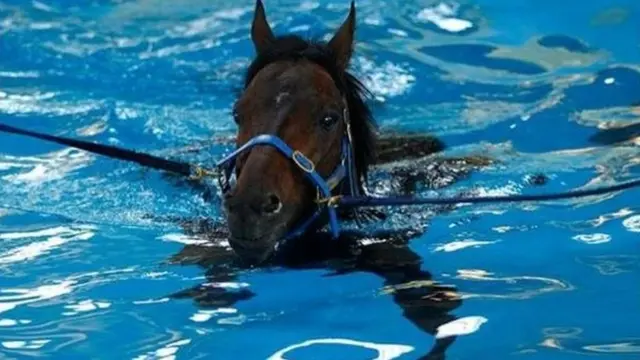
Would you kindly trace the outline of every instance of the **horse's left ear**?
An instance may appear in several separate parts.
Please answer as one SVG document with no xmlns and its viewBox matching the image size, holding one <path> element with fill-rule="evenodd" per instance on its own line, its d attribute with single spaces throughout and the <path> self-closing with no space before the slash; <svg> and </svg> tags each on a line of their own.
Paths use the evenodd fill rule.
<svg viewBox="0 0 640 360">
<path fill-rule="evenodd" d="M 274 41 L 275 37 L 266 17 L 264 6 L 261 0 L 256 0 L 254 15 L 251 28 L 251 36 L 256 52 L 261 53 Z"/>
<path fill-rule="evenodd" d="M 329 42 L 329 46 L 333 52 L 339 65 L 342 69 L 346 69 L 352 56 L 353 50 L 354 37 L 356 17 L 355 4 L 353 0 L 352 0 L 349 14 L 347 18 L 333 37 Z"/>
</svg>

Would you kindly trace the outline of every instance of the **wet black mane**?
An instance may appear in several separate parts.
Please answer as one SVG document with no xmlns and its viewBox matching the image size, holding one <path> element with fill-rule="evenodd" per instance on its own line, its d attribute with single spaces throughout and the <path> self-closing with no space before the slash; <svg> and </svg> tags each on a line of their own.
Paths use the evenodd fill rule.
<svg viewBox="0 0 640 360">
<path fill-rule="evenodd" d="M 331 76 L 341 93 L 346 97 L 350 114 L 355 159 L 358 182 L 361 186 L 366 179 L 368 167 L 372 164 L 375 158 L 375 132 L 376 126 L 370 110 L 365 103 L 365 97 L 371 93 L 357 78 L 347 71 L 341 70 L 332 51 L 326 43 L 313 40 L 307 40 L 295 35 L 289 35 L 276 38 L 268 49 L 258 54 L 249 67 L 245 79 L 245 89 L 259 71 L 270 64 L 279 61 L 289 61 L 306 60 L 311 61 L 319 65 Z"/>
</svg>

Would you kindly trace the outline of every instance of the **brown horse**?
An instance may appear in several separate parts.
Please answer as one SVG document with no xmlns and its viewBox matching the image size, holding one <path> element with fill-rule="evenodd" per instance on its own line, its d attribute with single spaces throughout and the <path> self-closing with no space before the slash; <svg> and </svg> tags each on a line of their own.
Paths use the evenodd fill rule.
<svg viewBox="0 0 640 360">
<path fill-rule="evenodd" d="M 320 219 L 317 226 L 279 247 L 282 238 L 316 210 L 317 189 L 297 164 L 273 146 L 259 145 L 242 152 L 234 161 L 235 185 L 225 193 L 223 202 L 228 222 L 227 227 L 204 220 L 185 220 L 181 222 L 187 234 L 208 238 L 213 246 L 188 245 L 170 260 L 174 264 L 199 264 L 206 269 L 208 283 L 231 281 L 244 269 L 251 267 L 326 268 L 334 270 L 334 275 L 358 271 L 370 272 L 382 277 L 395 302 L 403 308 L 405 316 L 425 332 L 435 334 L 440 325 L 456 318 L 449 312 L 459 306 L 460 300 L 453 288 L 435 283 L 430 273 L 422 269 L 420 257 L 408 247 L 409 240 L 421 234 L 421 229 L 373 232 L 344 231 L 336 242 L 328 233 L 314 231 L 326 223 L 326 218 Z M 234 118 L 239 128 L 234 146 L 240 147 L 261 134 L 273 134 L 310 160 L 320 176 L 327 179 L 341 162 L 341 144 L 346 135 L 353 152 L 356 192 L 365 191 L 367 175 L 374 166 L 412 158 L 424 158 L 443 149 L 443 143 L 431 136 L 399 135 L 377 138 L 372 113 L 364 101 L 368 91 L 347 69 L 353 52 L 356 11 L 352 1 L 348 16 L 329 42 L 309 41 L 294 35 L 275 36 L 268 23 L 262 3 L 257 0 L 250 36 L 257 54 L 247 71 L 244 89 L 234 106 Z M 394 170 L 393 175 L 399 178 L 404 192 L 412 192 L 419 181 L 435 187 L 445 186 L 465 175 L 473 167 L 486 165 L 491 161 L 481 157 L 441 160 L 427 170 Z M 173 298 L 192 298 L 201 306 L 231 306 L 238 301 L 250 299 L 255 294 L 246 288 L 236 292 L 203 284 L 174 294 Z M 421 359 L 442 359 L 455 337 L 437 338 L 436 343 Z M 337 195 L 350 191 L 347 178 L 334 187 L 332 194 Z M 341 219 L 353 218 L 354 212 L 342 212 Z M 377 240 L 367 246 L 361 243 L 362 238 Z M 231 249 L 223 245 L 228 238 Z"/>
<path fill-rule="evenodd" d="M 369 169 L 376 159 L 376 129 L 371 113 L 364 101 L 366 89 L 347 69 L 353 52 L 356 14 L 353 2 L 347 18 L 328 43 L 305 40 L 295 35 L 275 36 L 267 20 L 262 3 L 258 0 L 251 30 L 251 37 L 257 55 L 247 70 L 244 89 L 234 105 L 234 118 L 238 128 L 236 146 L 241 147 L 260 135 L 273 135 L 304 157 L 304 162 L 322 178 L 328 179 L 340 165 L 343 158 L 343 143 L 346 139 L 352 158 L 352 172 L 333 188 L 332 196 L 350 193 L 362 194 Z M 235 185 L 224 193 L 223 205 L 227 217 L 231 246 L 245 261 L 260 263 L 269 258 L 281 240 L 316 212 L 317 185 L 308 180 L 299 162 L 282 154 L 275 146 L 262 145 L 248 148 L 234 160 Z M 315 229 L 325 224 L 321 221 L 309 228 Z"/>
<path fill-rule="evenodd" d="M 223 203 L 228 225 L 213 224 L 208 220 L 179 220 L 187 233 L 207 237 L 213 246 L 188 246 L 172 258 L 172 263 L 194 263 L 207 268 L 208 282 L 228 281 L 238 276 L 238 272 L 249 267 L 330 268 L 336 275 L 363 270 L 382 277 L 395 302 L 403 308 L 405 317 L 427 333 L 436 334 L 439 326 L 456 318 L 449 312 L 461 304 L 452 288 L 436 284 L 429 273 L 421 268 L 421 259 L 408 246 L 409 240 L 423 234 L 424 228 L 374 232 L 346 231 L 331 234 L 319 231 L 332 216 L 310 217 L 324 206 L 317 202 L 320 189 L 324 186 L 323 196 L 364 194 L 368 176 L 375 166 L 410 159 L 427 159 L 432 162 L 424 169 L 399 167 L 391 171 L 404 193 L 412 193 L 419 182 L 434 188 L 445 186 L 465 176 L 471 169 L 491 163 L 485 158 L 438 159 L 428 156 L 444 149 L 443 143 L 431 136 L 397 135 L 378 138 L 372 114 L 365 102 L 367 90 L 347 69 L 353 52 L 356 12 L 352 2 L 348 17 L 329 42 L 309 41 L 293 35 L 275 36 L 268 24 L 262 3 L 257 0 L 250 36 L 257 54 L 248 69 L 243 91 L 234 106 L 234 117 L 239 129 L 234 144 L 240 148 L 224 164 L 225 182 Z M 33 137 L 187 176 L 193 176 L 194 166 L 124 149 L 34 132 L 0 124 L 0 131 Z M 248 290 L 233 292 L 210 286 L 197 286 L 172 295 L 177 298 L 190 297 L 203 306 L 228 306 L 255 295 Z M 455 337 L 437 338 L 435 346 L 421 359 L 442 359 Z M 376 211 L 340 211 L 341 220 L 385 217 L 384 213 Z M 303 223 L 302 232 L 292 232 Z M 203 189 L 202 183 L 188 181 Z M 365 245 L 361 239 L 375 240 Z M 228 238 L 231 249 L 223 246 Z M 255 146 L 241 150 L 253 142 Z"/>
</svg>

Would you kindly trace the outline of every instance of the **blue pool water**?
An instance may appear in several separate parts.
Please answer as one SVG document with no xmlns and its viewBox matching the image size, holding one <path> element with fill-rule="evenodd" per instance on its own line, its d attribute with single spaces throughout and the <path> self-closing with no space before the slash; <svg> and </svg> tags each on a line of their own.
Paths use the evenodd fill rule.
<svg viewBox="0 0 640 360">
<path fill-rule="evenodd" d="M 218 217 L 219 211 L 198 194 L 153 171 L 49 144 L 0 133 L 0 359 L 42 358 L 69 359 L 420 359 L 436 341 L 405 318 L 375 275 L 360 273 L 326 277 L 330 270 L 257 270 L 242 272 L 229 289 L 248 287 L 257 296 L 225 308 L 202 307 L 190 299 L 168 299 L 169 295 L 207 281 L 204 268 L 165 263 L 186 245 L 204 241 L 184 234 L 180 227 L 151 221 L 147 215 Z M 453 192 L 473 188 L 480 195 L 549 192 L 616 183 L 640 176 L 639 130 L 619 131 L 615 139 L 603 130 L 637 124 L 640 118 L 640 6 L 636 0 L 551 1 L 547 0 L 403 1 L 358 0 L 357 50 L 352 68 L 378 98 L 372 105 L 382 131 L 432 132 L 448 143 L 447 155 L 485 154 L 501 161 L 442 191 Z M 235 129 L 229 111 L 253 51 L 248 35 L 254 2 L 218 0 L 132 1 L 0 0 L 0 123 L 210 163 L 228 149 L 216 144 L 204 155 L 180 150 L 215 136 L 232 136 Z M 640 235 L 639 190 L 630 191 L 555 203 L 463 207 L 451 213 L 432 216 L 415 211 L 394 220 L 401 226 L 428 224 L 428 232 L 412 242 L 411 248 L 423 258 L 423 267 L 438 282 L 455 287 L 463 303 L 451 312 L 459 319 L 442 326 L 439 336 L 455 333 L 461 335 L 447 351 L 447 359 L 640 359 Z M 276 31 L 321 36 L 332 33 L 347 14 L 347 1 L 265 0 L 266 12 Z M 549 183 L 538 188 L 527 185 L 528 175 L 545 173 Z"/>
</svg>

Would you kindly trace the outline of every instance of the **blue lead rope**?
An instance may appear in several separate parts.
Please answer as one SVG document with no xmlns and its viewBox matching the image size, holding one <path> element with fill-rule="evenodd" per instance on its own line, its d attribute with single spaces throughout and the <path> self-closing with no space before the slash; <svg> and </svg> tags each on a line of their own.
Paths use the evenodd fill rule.
<svg viewBox="0 0 640 360">
<path fill-rule="evenodd" d="M 360 207 L 426 205 L 439 205 L 491 203 L 504 202 L 504 203 L 554 200 L 593 196 L 620 191 L 640 186 L 640 179 L 604 187 L 559 193 L 543 194 L 470 197 L 433 198 L 405 196 L 374 197 L 361 195 L 358 187 L 352 145 L 349 136 L 343 136 L 341 162 L 326 180 L 317 173 L 314 163 L 301 152 L 293 149 L 277 136 L 264 134 L 255 137 L 216 164 L 223 170 L 220 185 L 223 191 L 230 190 L 235 168 L 235 160 L 241 153 L 259 145 L 273 146 L 302 170 L 316 187 L 318 192 L 317 207 L 316 211 L 282 239 L 282 241 L 301 235 L 318 219 L 324 209 L 328 211 L 331 233 L 335 239 L 339 236 L 340 229 L 336 211 L 337 207 L 355 208 Z M 140 153 L 130 150 L 73 139 L 45 134 L 17 128 L 0 123 L 0 132 L 17 134 L 69 146 L 113 158 L 134 162 L 144 166 L 176 173 L 195 178 L 215 175 L 215 172 L 191 164 L 164 159 L 152 155 Z M 338 195 L 332 195 L 332 191 L 344 181 L 348 182 L 347 190 Z"/>
<path fill-rule="evenodd" d="M 584 197 L 604 194 L 629 189 L 636 187 L 640 187 L 640 179 L 634 180 L 613 185 L 596 188 L 556 193 L 542 194 L 516 195 L 471 197 L 435 198 L 403 196 L 377 197 L 366 196 L 352 197 L 348 196 L 342 197 L 335 197 L 333 201 L 337 206 L 352 207 L 398 206 L 415 205 L 445 205 L 471 203 L 490 203 L 507 202 L 511 203 L 516 202 L 525 202 L 555 200 Z"/>
</svg>

